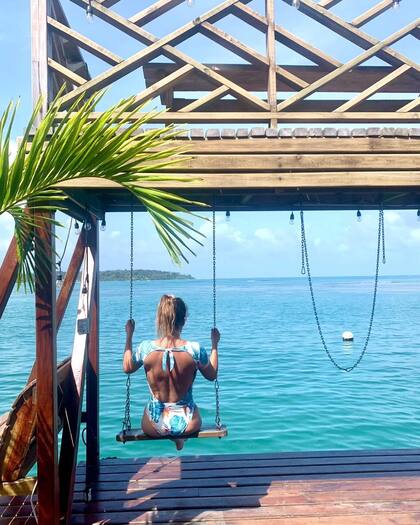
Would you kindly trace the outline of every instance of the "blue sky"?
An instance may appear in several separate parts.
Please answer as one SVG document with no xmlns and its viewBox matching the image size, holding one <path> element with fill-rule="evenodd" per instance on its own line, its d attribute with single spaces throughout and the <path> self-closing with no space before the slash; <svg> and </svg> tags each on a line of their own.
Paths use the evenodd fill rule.
<svg viewBox="0 0 420 525">
<path fill-rule="evenodd" d="M 233 213 L 228 223 L 222 213 L 217 215 L 218 249 L 218 273 L 220 277 L 297 276 L 300 270 L 299 251 L 299 224 L 289 225 L 289 212 L 273 212 L 245 213 Z M 364 212 L 362 223 L 356 222 L 356 211 L 341 212 L 306 212 L 307 234 L 314 275 L 370 275 L 374 269 L 376 242 L 377 212 Z M 2 0 L 2 13 L 0 19 L 0 70 L 8 73 L 0 84 L 0 110 L 12 99 L 22 99 L 14 136 L 21 132 L 31 108 L 29 0 Z M 419 274 L 420 226 L 415 211 L 386 211 L 385 215 L 388 262 L 382 272 L 388 274 Z M 307 24 L 300 13 L 280 2 L 275 2 L 284 26 L 310 41 L 339 60 L 345 61 L 358 54 L 359 47 L 344 44 L 341 38 L 313 23 Z M 128 264 L 129 240 L 129 216 L 124 214 L 108 214 L 107 219 L 107 230 L 101 233 L 101 269 L 127 268 Z M 162 247 L 146 214 L 136 214 L 135 267 L 177 271 Z M 97 18 L 89 25 L 81 11 L 67 0 L 63 0 L 70 22 L 81 32 L 93 38 L 122 56 L 128 56 L 138 49 L 137 44 L 131 39 L 109 29 Z M 419 0 L 403 0 L 398 11 L 392 10 L 365 26 L 365 30 L 379 38 L 389 35 L 413 19 Z M 169 16 L 147 25 L 147 29 L 159 36 L 171 31 L 215 4 L 217 0 L 196 0 L 193 9 L 182 4 Z M 211 45 L 202 37 L 194 37 L 179 47 L 203 62 L 232 62 L 235 57 L 216 45 Z M 199 277 L 209 277 L 211 273 L 211 253 L 209 237 L 203 248 L 197 247 L 197 256 L 179 270 Z M 228 19 L 217 25 L 263 53 L 264 40 L 258 32 L 250 30 L 241 23 Z M 107 95 L 106 102 L 113 102 L 119 98 L 139 91 L 143 85 L 141 73 L 136 72 L 117 84 Z M 345 0 L 333 10 L 350 20 L 374 4 L 374 0 Z M 418 61 L 420 53 L 418 41 L 409 37 L 394 45 L 396 49 Z M 13 230 L 9 217 L 2 216 L 0 220 L 0 258 L 4 253 Z M 118 8 L 122 14 L 130 15 L 136 13 L 136 0 L 121 0 Z M 107 68 L 98 60 L 89 58 L 90 70 L 95 74 Z M 209 222 L 198 222 L 197 227 L 205 234 L 211 234 Z M 288 51 L 288 63 L 303 63 L 292 52 Z M 262 1 L 255 0 L 250 5 L 262 13 Z M 277 56 L 284 56 L 286 48 L 278 45 Z M 369 64 L 379 64 L 380 60 L 372 60 Z M 75 243 L 75 235 L 71 235 L 71 242 Z"/>
</svg>

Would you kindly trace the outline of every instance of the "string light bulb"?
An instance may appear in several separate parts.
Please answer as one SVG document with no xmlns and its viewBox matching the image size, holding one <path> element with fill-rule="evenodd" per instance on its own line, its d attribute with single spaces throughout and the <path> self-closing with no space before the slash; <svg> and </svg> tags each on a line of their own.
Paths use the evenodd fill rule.
<svg viewBox="0 0 420 525">
<path fill-rule="evenodd" d="M 61 261 L 57 263 L 57 269 L 56 280 L 56 284 L 57 288 L 61 289 L 63 282 L 63 274 L 61 268 Z"/>
<path fill-rule="evenodd" d="M 357 222 L 361 222 L 362 220 L 362 214 L 360 210 L 357 210 Z"/>
<path fill-rule="evenodd" d="M 289 222 L 290 225 L 293 225 L 294 224 L 295 216 L 294 217 L 294 212 L 292 211 L 290 215 Z"/>
<path fill-rule="evenodd" d="M 105 231 L 106 229 L 106 221 L 104 217 L 101 221 L 100 225 L 100 229 L 101 231 Z"/>
<path fill-rule="evenodd" d="M 75 221 L 74 228 L 75 234 L 78 235 L 79 235 L 80 231 L 80 229 L 79 225 L 77 221 Z"/>
<path fill-rule="evenodd" d="M 88 0 L 88 2 L 86 8 L 86 17 L 89 23 L 93 21 L 93 12 L 92 7 L 91 0 Z"/>
<path fill-rule="evenodd" d="M 417 221 L 420 222 L 420 209 L 418 209 L 417 212 Z"/>
<path fill-rule="evenodd" d="M 91 223 L 86 221 L 84 225 L 86 230 L 86 231 L 90 231 L 92 227 Z"/>
<path fill-rule="evenodd" d="M 194 7 L 195 3 L 195 0 L 186 0 L 186 2 L 187 6 L 191 8 Z"/>
<path fill-rule="evenodd" d="M 300 7 L 300 0 L 293 0 L 292 2 L 292 6 L 296 8 L 297 9 L 301 8 Z"/>
<path fill-rule="evenodd" d="M 400 1 L 402 0 L 393 0 L 393 4 L 392 5 L 393 9 L 398 9 L 400 6 Z"/>
<path fill-rule="evenodd" d="M 226 222 L 230 222 L 230 220 L 231 214 L 229 210 L 226 210 Z"/>
</svg>

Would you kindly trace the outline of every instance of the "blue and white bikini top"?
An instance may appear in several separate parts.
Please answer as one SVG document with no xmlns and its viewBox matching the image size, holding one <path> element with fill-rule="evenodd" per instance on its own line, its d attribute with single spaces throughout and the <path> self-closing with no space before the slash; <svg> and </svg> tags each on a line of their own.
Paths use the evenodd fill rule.
<svg viewBox="0 0 420 525">
<path fill-rule="evenodd" d="M 169 358 L 169 371 L 172 371 L 174 364 L 174 352 L 187 352 L 193 359 L 197 366 L 199 364 L 203 366 L 207 365 L 209 361 L 208 355 L 205 349 L 197 342 L 193 342 L 187 341 L 186 344 L 178 347 L 171 347 L 167 348 L 159 346 L 152 340 L 145 340 L 141 342 L 132 356 L 133 361 L 137 366 L 142 366 L 146 357 L 153 351 L 162 351 L 162 370 L 166 372 L 167 368 L 168 356 Z"/>
</svg>

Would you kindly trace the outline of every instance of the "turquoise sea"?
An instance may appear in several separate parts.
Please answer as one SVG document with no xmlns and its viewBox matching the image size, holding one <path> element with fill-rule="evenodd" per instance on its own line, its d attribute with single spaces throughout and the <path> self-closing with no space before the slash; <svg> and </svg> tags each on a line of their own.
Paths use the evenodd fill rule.
<svg viewBox="0 0 420 525">
<path fill-rule="evenodd" d="M 302 277 L 270 279 L 224 279 L 218 281 L 218 325 L 222 335 L 220 350 L 221 419 L 229 428 L 229 437 L 222 440 L 190 440 L 184 449 L 187 454 L 260 452 L 330 449 L 391 448 L 420 447 L 420 277 L 384 277 L 380 279 L 376 315 L 368 351 L 360 366 L 349 375 L 333 368 L 321 346 L 314 319 L 306 279 Z M 120 369 L 125 337 L 124 326 L 128 313 L 128 282 L 103 282 L 101 290 L 101 351 L 100 355 L 101 457 L 174 454 L 175 448 L 171 442 L 150 442 L 121 445 L 114 440 L 121 427 L 125 396 L 125 376 Z M 317 278 L 314 282 L 321 320 L 327 341 L 335 358 L 342 364 L 348 365 L 359 356 L 367 330 L 374 284 L 372 278 Z M 33 297 L 20 292 L 14 293 L 0 322 L 0 414 L 8 409 L 19 389 L 25 382 L 34 358 L 34 334 Z M 161 293 L 173 293 L 184 298 L 189 308 L 189 317 L 183 335 L 208 347 L 212 315 L 211 280 L 135 282 L 136 341 L 153 337 L 155 308 Z M 214 387 L 200 376 L 196 381 L 194 393 L 205 422 L 211 424 L 215 416 Z M 59 359 L 71 352 L 77 294 L 76 290 L 59 333 L 58 344 Z M 141 369 L 132 380 L 132 421 L 137 423 L 148 395 L 145 379 Z M 353 344 L 343 344 L 340 334 L 349 329 L 356 335 Z"/>
</svg>

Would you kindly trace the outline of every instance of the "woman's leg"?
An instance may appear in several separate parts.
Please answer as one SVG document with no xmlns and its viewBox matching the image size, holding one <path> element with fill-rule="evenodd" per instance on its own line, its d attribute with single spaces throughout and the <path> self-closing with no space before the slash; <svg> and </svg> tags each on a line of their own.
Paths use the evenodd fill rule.
<svg viewBox="0 0 420 525">
<path fill-rule="evenodd" d="M 202 423 L 201 414 L 200 416 L 199 410 L 196 405 L 194 411 L 192 418 L 186 428 L 185 434 L 192 434 L 199 431 L 201 427 Z M 174 440 L 176 445 L 177 451 L 182 449 L 187 438 L 178 438 Z"/>
<path fill-rule="evenodd" d="M 151 437 L 159 437 L 160 435 L 157 431 L 149 417 L 147 410 L 145 407 L 141 424 L 143 432 L 147 435 Z"/>
</svg>

